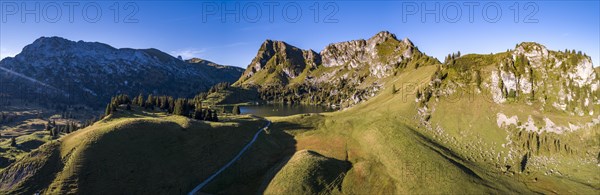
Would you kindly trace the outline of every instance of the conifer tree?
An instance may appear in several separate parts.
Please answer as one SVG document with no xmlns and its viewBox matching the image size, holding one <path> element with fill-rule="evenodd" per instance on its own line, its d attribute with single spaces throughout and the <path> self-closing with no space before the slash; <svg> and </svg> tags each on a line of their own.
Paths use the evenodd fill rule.
<svg viewBox="0 0 600 195">
<path fill-rule="evenodd" d="M 204 119 L 202 120 L 209 121 L 210 121 L 212 116 L 211 110 L 210 109 L 206 109 L 204 115 Z"/>
<path fill-rule="evenodd" d="M 173 97 L 168 97 L 167 99 L 168 101 L 167 112 L 172 113 L 173 113 L 174 108 L 175 104 L 175 101 Z"/>
<path fill-rule="evenodd" d="M 13 137 L 15 136 L 11 137 L 11 145 L 12 147 L 16 147 L 17 145 L 15 137 Z"/>
<path fill-rule="evenodd" d="M 55 132 L 56 128 L 54 127 L 50 129 L 50 134 L 53 139 L 56 137 Z"/>
<path fill-rule="evenodd" d="M 217 114 L 217 112 L 213 112 L 212 121 L 217 122 L 219 121 Z"/>
<path fill-rule="evenodd" d="M 196 108 L 193 113 L 193 116 L 192 117 L 197 120 L 201 120 L 203 119 L 202 110 L 197 108 Z"/>
<path fill-rule="evenodd" d="M 154 105 L 155 107 L 152 94 L 149 94 L 145 104 L 147 106 L 145 107 L 151 110 L 154 110 Z"/>
<path fill-rule="evenodd" d="M 176 99 L 173 111 L 173 114 L 178 115 L 184 116 L 188 116 L 189 112 L 187 100 L 182 98 Z"/>
<path fill-rule="evenodd" d="M 107 106 L 105 110 L 105 116 L 107 116 L 111 114 L 112 114 L 113 108 L 112 109 L 112 104 L 108 103 L 110 104 L 107 104 Z"/>
<path fill-rule="evenodd" d="M 232 113 L 236 115 L 239 115 L 241 113 L 240 109 L 238 105 L 235 105 L 233 108 Z"/>
<path fill-rule="evenodd" d="M 140 107 L 144 107 L 145 102 L 144 99 L 143 95 L 140 93 L 137 98 L 137 104 L 134 104 Z"/>
</svg>

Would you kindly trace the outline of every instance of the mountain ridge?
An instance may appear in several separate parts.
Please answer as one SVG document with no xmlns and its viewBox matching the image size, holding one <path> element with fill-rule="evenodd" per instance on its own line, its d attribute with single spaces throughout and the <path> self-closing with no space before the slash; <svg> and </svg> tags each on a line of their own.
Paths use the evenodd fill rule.
<svg viewBox="0 0 600 195">
<path fill-rule="evenodd" d="M 344 107 L 348 107 L 366 99 L 379 90 L 384 82 L 394 75 L 408 67 L 417 68 L 421 65 L 429 65 L 442 64 L 438 60 L 423 53 L 407 38 L 400 40 L 393 34 L 387 31 L 382 31 L 367 39 L 362 39 L 333 43 L 326 46 L 321 52 L 317 53 L 312 50 L 304 50 L 290 45 L 282 41 L 274 41 L 267 39 L 260 47 L 257 55 L 250 64 L 242 77 L 233 85 L 240 87 L 256 87 L 262 94 L 262 99 L 269 101 L 335 105 Z M 499 52 L 508 55 L 502 62 L 494 60 L 487 63 L 499 63 L 502 75 L 502 82 L 508 84 L 505 89 L 495 90 L 494 96 L 498 96 L 499 91 L 504 90 L 507 95 L 512 89 L 517 93 L 529 93 L 527 90 L 534 87 L 527 83 L 535 77 L 522 74 L 533 74 L 533 69 L 541 68 L 537 76 L 546 78 L 548 74 L 555 74 L 558 68 L 569 78 L 561 80 L 569 85 L 571 80 L 578 86 L 591 85 L 591 90 L 595 91 L 600 84 L 595 79 L 598 68 L 594 68 L 590 57 L 579 52 L 565 50 L 565 52 L 549 50 L 543 44 L 532 42 L 520 42 L 506 52 Z M 314 99 L 314 91 L 320 91 L 327 85 L 341 85 L 336 89 L 325 87 L 339 94 L 340 89 L 349 88 L 350 93 L 345 91 L 340 94 L 344 97 Z M 453 65 L 453 61 L 461 57 L 460 53 L 448 55 L 444 63 Z M 471 67 L 462 63 L 459 71 L 472 70 L 479 71 L 477 67 Z M 309 58 L 299 55 L 309 52 L 316 57 Z M 482 56 L 479 60 L 489 58 L 484 54 L 467 54 Z M 504 98 L 495 98 L 495 101 L 505 101 Z M 511 74 L 506 73 L 510 68 L 514 69 Z M 515 77 L 521 77 L 519 81 L 514 81 Z M 524 85 L 516 88 L 515 84 Z M 518 92 L 517 88 L 526 90 Z M 556 64 L 549 66 L 550 61 Z M 470 72 L 468 76 L 476 75 Z M 296 90 L 288 88 L 301 88 Z M 271 98 L 265 96 L 277 96 Z M 491 64 L 481 64 L 486 66 Z M 284 91 L 279 93 L 274 91 Z"/>
<path fill-rule="evenodd" d="M 419 51 L 409 39 L 398 40 L 395 35 L 387 31 L 382 31 L 369 38 L 333 43 L 328 45 L 318 53 L 312 49 L 304 50 L 291 45 L 283 41 L 265 40 L 258 50 L 256 56 L 248 66 L 243 75 L 233 86 L 244 88 L 255 88 L 259 93 L 261 98 L 266 101 L 275 102 L 322 104 L 339 107 L 348 107 L 365 100 L 376 93 L 390 77 L 408 68 L 417 68 L 421 65 L 440 64 L 438 60 Z M 327 94 L 322 91 L 333 91 L 332 95 Z"/>
<path fill-rule="evenodd" d="M 184 97 L 190 97 L 199 92 L 207 90 L 214 84 L 224 82 L 232 82 L 239 78 L 243 69 L 235 67 L 218 65 L 212 62 L 204 60 L 195 62 L 189 62 L 183 61 L 157 49 L 151 48 L 147 49 L 115 48 L 107 44 L 96 42 L 72 41 L 59 37 L 41 37 L 25 47 L 22 52 L 13 57 L 6 58 L 0 61 L 0 66 L 68 92 L 67 94 L 56 93 L 11 76 L 8 72 L 4 72 L 3 82 L 12 83 L 20 86 L 8 86 L 16 90 L 4 89 L 3 93 L 10 93 L 22 88 L 32 92 L 27 95 L 11 94 L 15 96 L 26 97 L 32 94 L 49 96 L 56 100 L 65 99 L 65 94 L 73 102 L 84 101 L 95 106 L 103 106 L 95 101 L 106 102 L 113 95 L 117 93 L 125 93 L 133 95 L 140 93 L 148 94 L 152 93 L 165 94 Z"/>
</svg>

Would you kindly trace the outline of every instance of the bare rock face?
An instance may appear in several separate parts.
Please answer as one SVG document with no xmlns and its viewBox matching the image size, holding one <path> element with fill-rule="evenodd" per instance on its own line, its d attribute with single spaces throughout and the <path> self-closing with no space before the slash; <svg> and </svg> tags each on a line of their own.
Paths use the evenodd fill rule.
<svg viewBox="0 0 600 195">
<path fill-rule="evenodd" d="M 264 70 L 268 72 L 268 74 L 275 74 L 283 80 L 291 79 L 295 78 L 303 72 L 307 67 L 315 68 L 320 62 L 320 58 L 313 50 L 302 50 L 298 48 L 281 41 L 266 40 L 261 46 L 256 56 L 252 61 L 248 68 L 244 73 L 239 81 L 245 81 L 251 78 L 256 73 Z M 287 81 L 282 81 L 281 84 L 287 84 Z"/>
<path fill-rule="evenodd" d="M 323 57 L 323 66 L 328 67 L 346 66 L 353 69 L 362 68 L 369 68 L 373 74 L 371 75 L 381 78 L 387 76 L 389 70 L 391 70 L 391 65 L 401 62 L 402 60 L 410 58 L 412 55 L 413 45 L 407 37 L 402 41 L 398 40 L 395 35 L 386 31 L 384 31 L 379 33 L 367 40 L 359 40 L 330 44 L 320 53 Z"/>
<path fill-rule="evenodd" d="M 346 42 L 330 44 L 321 52 L 323 59 L 323 66 L 328 67 L 332 67 L 348 65 L 349 67 L 356 68 L 364 64 L 361 63 L 368 61 L 369 57 L 366 51 L 366 45 L 367 45 L 365 40 L 355 40 Z"/>
<path fill-rule="evenodd" d="M 464 60 L 456 59 L 457 63 L 463 67 L 470 67 L 463 71 L 468 72 L 470 68 L 472 73 L 477 73 L 478 67 L 490 66 L 494 68 L 489 73 L 484 75 L 485 84 L 494 102 L 500 104 L 523 103 L 529 105 L 536 105 L 540 112 L 551 111 L 564 112 L 571 115 L 582 116 L 586 115 L 593 116 L 597 113 L 597 107 L 600 103 L 600 79 L 597 72 L 594 68 L 590 57 L 585 54 L 573 50 L 557 51 L 549 50 L 541 44 L 530 42 L 525 42 L 516 45 L 515 49 L 503 53 L 479 56 L 490 60 L 483 62 L 476 62 L 473 55 Z M 450 69 L 456 63 L 451 58 Z"/>
<path fill-rule="evenodd" d="M 303 56 L 305 60 L 307 63 L 307 67 L 311 69 L 312 70 L 316 69 L 322 62 L 321 55 L 312 50 L 304 50 L 303 52 Z"/>
<path fill-rule="evenodd" d="M 514 50 L 513 53 L 513 59 L 516 59 L 516 56 L 521 55 L 523 55 L 528 58 L 531 63 L 532 66 L 538 68 L 536 67 L 541 67 L 542 63 L 542 59 L 550 57 L 549 56 L 549 52 L 545 46 L 537 43 L 529 42 L 523 42 L 525 43 L 518 44 Z"/>
<path fill-rule="evenodd" d="M 588 85 L 593 84 L 596 79 L 596 74 L 593 68 L 593 66 L 591 60 L 592 59 L 586 58 L 582 60 L 575 66 L 575 68 L 568 72 L 569 79 L 573 81 L 576 86 L 581 87 Z"/>
<path fill-rule="evenodd" d="M 325 85 L 339 85 L 347 89 L 332 90 L 331 95 L 344 97 L 341 101 L 357 103 L 368 98 L 369 94 L 373 94 L 382 86 L 378 81 L 392 75 L 395 69 L 413 59 L 415 53 L 421 54 L 416 48 L 411 41 L 406 38 L 399 41 L 393 33 L 383 31 L 366 40 L 362 39 L 330 44 L 319 53 L 312 50 L 302 50 L 281 41 L 266 40 L 261 46 L 256 56 L 248 66 L 242 77 L 235 84 L 243 86 L 248 85 L 261 87 L 270 86 L 276 86 L 285 87 L 291 84 L 308 85 L 308 91 L 317 91 Z M 297 97 L 303 94 L 296 94 Z"/>
<path fill-rule="evenodd" d="M 383 78 L 391 75 L 392 66 L 406 60 L 411 58 L 415 49 L 413 43 L 406 38 L 401 41 L 393 34 L 385 30 L 366 40 L 356 40 L 330 44 L 319 53 L 312 50 L 302 50 L 281 41 L 266 40 L 261 46 L 256 56 L 249 65 L 242 77 L 238 82 L 240 84 L 256 84 L 260 83 L 265 84 L 261 78 L 251 78 L 256 74 L 262 71 L 267 72 L 260 77 L 273 78 L 279 78 L 279 81 L 270 80 L 266 83 L 279 83 L 284 85 L 288 84 L 288 81 L 297 77 L 307 69 L 311 71 L 322 67 L 343 69 L 357 71 L 365 69 L 373 76 L 379 78 Z M 310 75 L 314 82 L 331 82 L 330 75 Z"/>
</svg>

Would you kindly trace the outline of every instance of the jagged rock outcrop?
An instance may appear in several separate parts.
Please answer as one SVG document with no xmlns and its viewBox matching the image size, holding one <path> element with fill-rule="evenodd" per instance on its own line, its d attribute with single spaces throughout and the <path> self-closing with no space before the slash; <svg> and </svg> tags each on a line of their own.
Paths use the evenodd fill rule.
<svg viewBox="0 0 600 195">
<path fill-rule="evenodd" d="M 441 98 L 462 93 L 474 93 L 491 103 L 500 105 L 523 106 L 533 111 L 526 114 L 538 114 L 536 120 L 547 116 L 539 113 L 556 113 L 569 116 L 592 117 L 598 116 L 600 105 L 600 93 L 598 89 L 600 81 L 589 56 L 573 50 L 557 51 L 549 50 L 541 44 L 530 42 L 525 42 L 516 45 L 514 49 L 499 53 L 486 55 L 472 54 L 461 56 L 454 55 L 447 57 L 446 62 L 441 66 L 436 75 L 448 75 L 443 78 L 433 77 L 438 80 L 432 80 L 430 85 L 421 90 L 434 97 L 437 101 Z M 516 125 L 518 129 L 527 129 L 528 131 L 561 133 L 567 131 L 574 131 L 581 128 L 594 126 L 598 122 L 554 125 L 552 119 L 524 121 L 524 125 Z M 435 103 L 429 104 L 431 98 L 422 98 L 425 96 L 417 96 L 417 100 L 420 104 L 423 118 L 429 117 L 435 111 Z M 498 121 L 506 121 L 505 117 L 499 117 Z M 542 128 L 539 123 L 547 125 Z"/>
<path fill-rule="evenodd" d="M 298 48 L 281 41 L 266 40 L 261 46 L 257 54 L 240 79 L 241 82 L 260 84 L 273 84 L 286 85 L 290 79 L 293 79 L 297 77 L 307 68 L 315 68 L 320 62 L 320 56 L 311 50 L 302 50 Z M 258 76 L 253 76 L 258 73 L 264 73 Z"/>
<path fill-rule="evenodd" d="M 300 101 L 314 103 L 325 103 L 335 105 L 352 105 L 362 101 L 373 95 L 382 85 L 382 81 L 410 64 L 414 67 L 418 66 L 417 60 L 423 65 L 439 63 L 440 62 L 419 52 L 409 39 L 398 40 L 395 35 L 387 31 L 383 31 L 366 40 L 356 40 L 330 44 L 319 53 L 312 50 L 302 50 L 281 41 L 266 40 L 261 46 L 256 56 L 248 66 L 242 77 L 236 82 L 236 86 L 253 86 L 263 89 L 269 86 L 268 95 L 263 96 L 269 100 L 278 101 Z M 279 94 L 276 90 L 283 91 L 290 85 L 302 88 Z M 320 94 L 324 98 L 313 97 L 316 92 L 323 93 L 323 88 L 327 88 L 328 94 Z M 267 96 L 278 96 L 272 100 Z"/>
<path fill-rule="evenodd" d="M 411 58 L 414 46 L 407 37 L 403 41 L 399 41 L 396 36 L 386 31 L 384 31 L 379 33 L 367 40 L 357 40 L 331 44 L 326 47 L 321 53 L 323 57 L 323 66 L 328 67 L 335 67 L 342 66 L 354 69 L 365 68 L 369 68 L 371 75 L 380 78 L 388 76 L 394 64 L 398 64 L 404 60 Z"/>
<path fill-rule="evenodd" d="M 490 87 L 496 103 L 503 103 L 509 98 L 529 97 L 524 100 L 528 104 L 535 102 L 540 102 L 544 108 L 550 106 L 556 109 L 569 112 L 573 114 L 582 115 L 588 114 L 593 116 L 593 109 L 590 107 L 596 102 L 599 97 L 595 94 L 600 84 L 597 74 L 593 67 L 590 57 L 574 51 L 551 51 L 541 44 L 525 42 L 518 44 L 514 50 L 508 52 L 512 58 L 503 59 L 498 65 L 497 70 L 492 71 Z"/>
</svg>

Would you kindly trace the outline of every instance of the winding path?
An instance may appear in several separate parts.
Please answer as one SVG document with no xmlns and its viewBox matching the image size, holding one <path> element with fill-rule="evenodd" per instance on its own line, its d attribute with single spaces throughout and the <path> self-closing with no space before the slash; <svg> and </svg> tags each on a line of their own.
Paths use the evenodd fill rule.
<svg viewBox="0 0 600 195">
<path fill-rule="evenodd" d="M 271 125 L 271 121 L 267 120 L 268 124 L 264 127 L 259 129 L 255 134 L 252 140 L 247 144 L 242 149 L 235 157 L 222 167 L 216 172 L 210 176 L 205 180 L 194 188 L 193 190 L 188 193 L 188 195 L 194 195 L 217 176 L 222 172 L 229 167 L 241 157 L 256 140 L 260 133 Z"/>
</svg>

